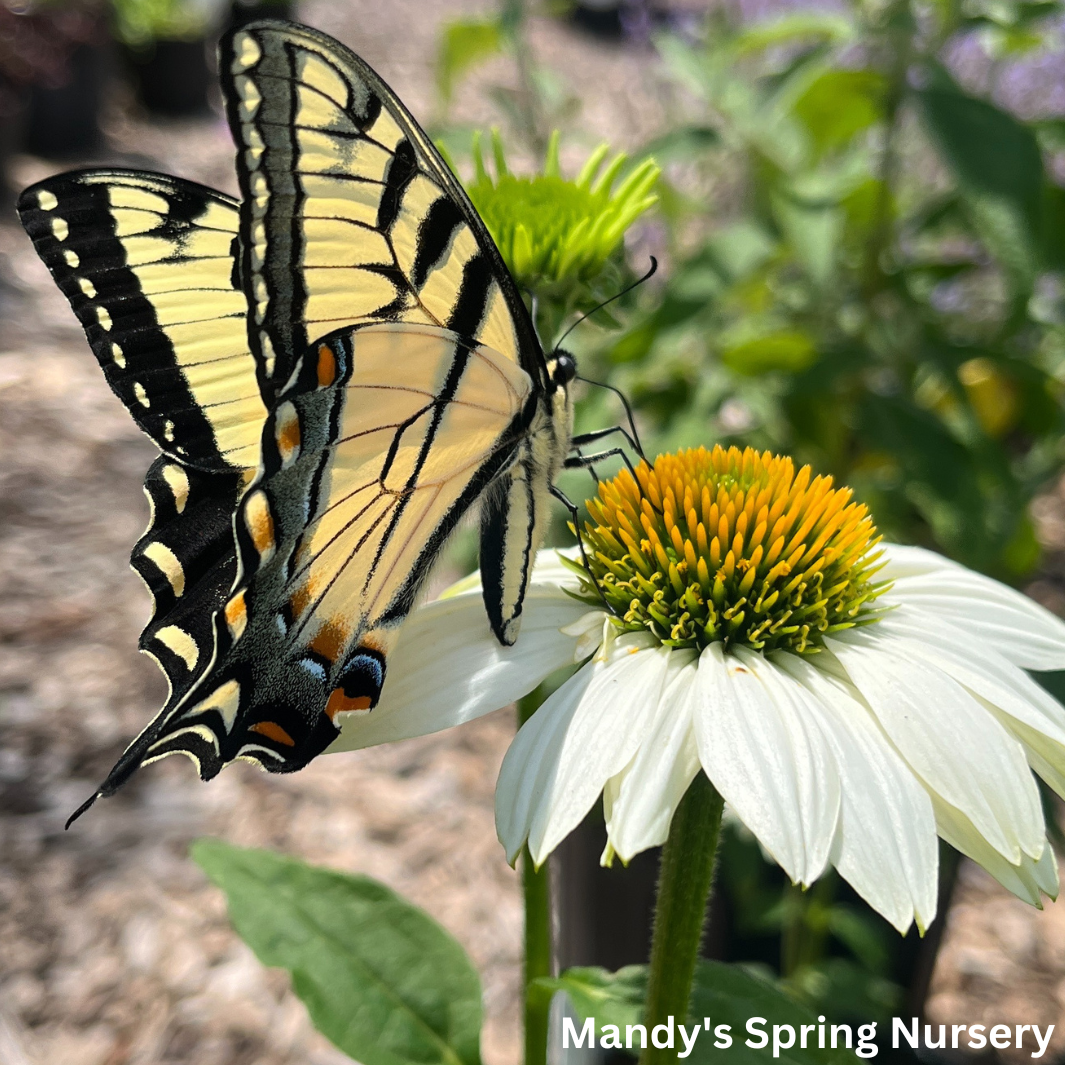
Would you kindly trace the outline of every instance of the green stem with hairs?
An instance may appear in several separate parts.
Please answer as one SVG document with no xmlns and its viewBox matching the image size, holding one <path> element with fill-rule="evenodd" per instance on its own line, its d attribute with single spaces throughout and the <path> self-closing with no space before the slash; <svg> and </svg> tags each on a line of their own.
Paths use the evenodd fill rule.
<svg viewBox="0 0 1065 1065">
<path fill-rule="evenodd" d="M 646 1009 L 644 1020 L 648 1033 L 648 1046 L 641 1054 L 640 1065 L 667 1065 L 677 1060 L 676 1039 L 672 1049 L 655 1047 L 650 1037 L 655 1025 L 665 1024 L 671 1015 L 676 1023 L 686 1023 L 694 974 L 711 887 L 724 802 L 704 773 L 699 772 L 674 815 L 668 839 L 662 854 L 655 914 Z"/>
<path fill-rule="evenodd" d="M 521 854 L 522 883 L 525 915 L 523 984 L 524 1032 L 525 1040 L 524 1065 L 546 1065 L 548 1026 L 551 992 L 531 985 L 536 978 L 553 976 L 549 867 L 546 863 L 537 871 L 526 845 Z M 518 702 L 519 726 L 529 719 L 543 701 L 539 689 Z"/>
</svg>

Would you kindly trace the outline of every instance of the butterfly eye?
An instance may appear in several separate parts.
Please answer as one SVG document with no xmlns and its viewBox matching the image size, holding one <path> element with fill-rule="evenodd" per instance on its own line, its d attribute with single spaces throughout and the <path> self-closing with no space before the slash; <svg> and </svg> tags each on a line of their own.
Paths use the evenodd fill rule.
<svg viewBox="0 0 1065 1065">
<path fill-rule="evenodd" d="M 553 366 L 551 374 L 552 381 L 557 385 L 566 386 L 574 379 L 577 373 L 577 366 L 575 358 L 569 353 L 561 349 L 556 349 L 553 354 Z"/>
</svg>

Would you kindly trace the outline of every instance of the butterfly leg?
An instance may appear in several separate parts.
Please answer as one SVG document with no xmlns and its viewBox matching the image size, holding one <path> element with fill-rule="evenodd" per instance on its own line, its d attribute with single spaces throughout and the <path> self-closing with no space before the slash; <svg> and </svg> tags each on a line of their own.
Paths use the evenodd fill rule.
<svg viewBox="0 0 1065 1065">
<path fill-rule="evenodd" d="M 564 463 L 564 469 L 587 469 L 591 471 L 593 478 L 598 486 L 599 479 L 594 469 L 595 464 L 613 457 L 620 457 L 623 461 L 635 480 L 636 478 L 636 471 L 626 451 L 620 447 L 616 447 L 590 455 L 584 455 L 575 447 L 577 453 L 567 458 Z M 573 441 L 574 446 L 578 443 L 578 438 Z"/>
<path fill-rule="evenodd" d="M 619 434 L 623 436 L 631 449 L 642 459 L 647 461 L 638 438 L 622 425 L 616 425 L 611 427 L 593 431 L 575 436 L 571 442 L 572 446 L 579 447 L 605 439 L 612 435 Z"/>
<path fill-rule="evenodd" d="M 625 410 L 628 426 L 631 431 L 631 435 L 626 432 L 630 445 L 642 459 L 646 459 L 636 426 L 633 412 L 629 400 L 622 390 L 612 385 L 602 382 L 593 381 L 578 375 L 578 379 L 587 384 L 606 389 L 618 396 Z M 613 429 L 602 431 L 603 435 L 620 430 L 620 426 Z"/>
<path fill-rule="evenodd" d="M 592 574 L 580 528 L 578 507 L 556 486 L 552 485 L 550 490 L 553 497 L 562 503 L 570 513 L 573 529 L 576 536 L 583 566 L 591 579 L 606 610 L 613 616 L 618 617 L 617 612 L 607 599 L 598 580 Z"/>
</svg>

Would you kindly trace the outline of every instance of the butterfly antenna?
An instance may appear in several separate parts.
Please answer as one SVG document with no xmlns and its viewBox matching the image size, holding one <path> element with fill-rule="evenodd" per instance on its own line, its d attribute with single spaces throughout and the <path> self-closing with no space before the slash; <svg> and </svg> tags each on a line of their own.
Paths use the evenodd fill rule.
<svg viewBox="0 0 1065 1065">
<path fill-rule="evenodd" d="M 553 347 L 557 350 L 575 328 L 600 310 L 633 290 L 648 280 L 656 273 L 658 264 L 655 256 L 650 256 L 651 265 L 647 273 L 624 289 L 609 298 L 591 310 L 584 314 L 570 326 Z"/>
</svg>

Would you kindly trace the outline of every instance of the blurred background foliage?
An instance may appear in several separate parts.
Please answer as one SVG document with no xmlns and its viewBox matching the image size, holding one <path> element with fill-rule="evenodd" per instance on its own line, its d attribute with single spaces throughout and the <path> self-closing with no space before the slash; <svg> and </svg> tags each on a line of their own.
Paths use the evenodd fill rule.
<svg viewBox="0 0 1065 1065">
<path fill-rule="evenodd" d="M 982 48 L 994 63 L 1037 52 L 1062 31 L 1059 3 L 1004 0 L 855 0 L 828 10 L 792 8 L 753 22 L 723 5 L 681 32 L 665 27 L 653 35 L 672 110 L 670 129 L 632 155 L 631 167 L 651 157 L 662 169 L 659 212 L 630 241 L 642 257 L 654 250 L 666 268 L 621 307 L 596 317 L 613 331 L 579 330 L 572 337 L 584 374 L 620 386 L 633 402 L 644 435 L 654 451 L 719 441 L 783 450 L 848 484 L 872 507 L 886 538 L 935 547 L 973 567 L 1015 582 L 1034 570 L 1040 555 L 1027 505 L 1063 466 L 1061 389 L 1065 383 L 1065 192 L 1055 179 L 1065 144 L 1065 124 L 1058 117 L 1026 122 L 960 85 L 948 59 L 960 44 Z M 562 72 L 540 69 L 523 35 L 525 8 L 519 0 L 504 0 L 496 17 L 450 23 L 441 37 L 438 65 L 441 110 L 436 131 L 458 157 L 469 133 L 447 126 L 447 103 L 458 80 L 489 56 L 508 52 L 518 67 L 518 89 L 492 90 L 508 140 L 541 158 L 553 129 L 565 127 L 573 107 Z M 580 404 L 579 427 L 586 430 L 618 420 L 610 397 L 593 392 Z"/>
<path fill-rule="evenodd" d="M 632 282 L 653 252 L 664 266 L 655 277 L 570 336 L 583 375 L 621 388 L 631 401 L 647 453 L 718 442 L 782 450 L 847 484 L 870 506 L 886 539 L 925 545 L 1014 584 L 1033 573 L 1041 557 L 1028 505 L 1063 469 L 1065 354 L 1065 124 L 1058 116 L 1020 118 L 966 84 L 956 57 L 975 48 L 992 74 L 1054 45 L 1064 30 L 1060 3 L 1005 0 L 855 0 L 826 7 L 792 5 L 754 20 L 730 4 L 715 5 L 702 21 L 645 18 L 640 23 L 658 57 L 671 117 L 666 130 L 617 166 L 611 180 L 640 172 L 660 202 L 615 245 L 593 285 L 574 275 L 531 280 L 513 254 L 513 238 L 478 198 L 486 179 L 476 135 L 448 121 L 448 104 L 459 81 L 488 58 L 508 54 L 517 72 L 517 88 L 489 88 L 504 132 L 492 134 L 498 165 L 504 142 L 558 179 L 558 129 L 564 146 L 577 106 L 561 72 L 541 68 L 528 44 L 522 0 L 502 0 L 495 15 L 446 25 L 438 50 L 439 113 L 433 130 L 471 180 L 470 191 L 534 302 L 544 346 L 556 342 L 564 325 Z M 726 834 L 709 938 L 712 955 L 751 963 L 781 977 L 795 994 L 836 1018 L 885 1019 L 901 1010 L 922 1011 L 943 919 L 923 941 L 914 930 L 903 941 L 833 874 L 805 892 L 793 887 L 746 833 L 734 826 Z M 623 413 L 610 393 L 589 388 L 578 400 L 578 432 L 612 425 Z M 958 859 L 944 846 L 941 915 L 946 911 Z M 585 496 L 586 482 L 566 484 L 574 499 Z M 620 29 L 637 6 L 620 4 Z"/>
</svg>

